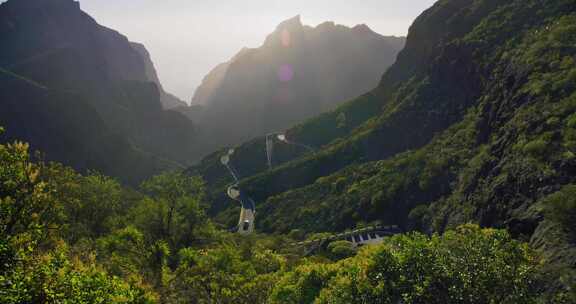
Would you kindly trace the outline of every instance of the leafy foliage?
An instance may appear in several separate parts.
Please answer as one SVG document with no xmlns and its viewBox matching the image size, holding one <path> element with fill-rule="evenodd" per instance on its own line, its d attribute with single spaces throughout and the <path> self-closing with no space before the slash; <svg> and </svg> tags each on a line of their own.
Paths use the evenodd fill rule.
<svg viewBox="0 0 576 304">
<path fill-rule="evenodd" d="M 570 0 L 534 0 L 524 1 L 469 0 L 463 1 L 446 0 L 438 2 L 419 17 L 411 28 L 406 47 L 396 62 L 384 75 L 381 85 L 371 93 L 350 102 L 343 107 L 304 123 L 289 131 L 323 145 L 316 153 L 294 158 L 271 170 L 250 172 L 241 184 L 259 204 L 259 222 L 263 231 L 283 234 L 298 228 L 308 233 L 349 230 L 360 222 L 376 222 L 399 225 L 406 230 L 417 229 L 428 232 L 442 232 L 467 222 L 475 222 L 487 227 L 506 227 L 516 237 L 529 241 L 547 257 L 546 262 L 554 265 L 548 287 L 570 289 L 570 284 L 564 282 L 562 268 L 574 269 L 575 243 L 567 237 L 558 237 L 556 225 L 570 237 L 570 198 L 554 192 L 571 193 L 565 187 L 576 183 L 575 74 L 575 7 Z M 354 110 L 358 113 L 377 106 L 377 112 L 363 118 L 361 124 L 351 123 Z M 231 212 L 222 212 L 217 218 L 223 222 L 230 220 Z M 239 154 L 237 164 L 251 156 Z M 346 117 L 346 126 L 338 129 L 341 119 Z M 541 203 L 549 200 L 557 200 L 545 208 Z M 218 204 L 217 211 L 222 210 L 223 204 Z"/>
<path fill-rule="evenodd" d="M 27 144 L 1 145 L 2 235 L 0 242 L 0 299 L 2 303 L 235 303 L 396 303 L 401 300 L 405 303 L 536 303 L 545 297 L 540 287 L 539 261 L 527 245 L 513 240 L 505 230 L 481 229 L 473 224 L 430 237 L 416 233 L 396 236 L 388 239 L 381 245 L 362 248 L 357 255 L 351 243 L 340 241 L 329 244 L 325 253 L 331 260 L 318 255 L 305 260 L 291 249 L 293 241 L 282 237 L 259 235 L 244 237 L 217 231 L 203 213 L 205 190 L 201 179 L 171 172 L 154 177 L 142 184 L 142 194 L 123 188 L 113 180 L 95 173 L 84 177 L 60 165 L 32 161 L 27 152 Z M 571 187 L 566 193 L 550 196 L 550 202 L 564 201 L 562 195 L 570 196 Z M 567 302 L 571 295 L 561 291 L 555 297 Z M 23 206 L 35 212 L 31 213 L 18 212 Z M 310 235 L 318 238 L 324 234 Z"/>
<path fill-rule="evenodd" d="M 473 225 L 465 225 L 454 231 L 450 231 L 441 236 L 436 235 L 431 238 L 418 234 L 406 235 L 393 237 L 380 246 L 365 248 L 358 256 L 332 264 L 309 264 L 300 266 L 283 276 L 272 294 L 272 303 L 396 303 L 400 301 L 404 303 L 537 303 L 536 270 L 538 263 L 526 246 L 512 240 L 506 232 L 489 229 L 483 230 Z"/>
<path fill-rule="evenodd" d="M 196 177 L 189 177 L 182 174 L 171 172 L 152 177 L 150 180 L 144 182 L 141 187 L 144 193 L 150 194 L 150 199 L 146 200 L 138 206 L 134 213 L 134 221 L 137 226 L 155 239 L 162 239 L 168 241 L 173 248 L 178 244 L 181 246 L 191 243 L 196 234 L 194 230 L 198 228 L 206 229 L 209 224 L 201 206 L 204 202 L 204 186 L 202 180 Z"/>
<path fill-rule="evenodd" d="M 549 218 L 560 225 L 572 241 L 576 241 L 576 228 L 574 224 L 576 221 L 576 186 L 572 185 L 565 187 L 561 190 L 545 198 L 546 207 Z"/>
<path fill-rule="evenodd" d="M 576 12 L 572 0 L 442 0 L 416 20 L 406 48 L 375 91 L 291 130 L 288 134 L 323 147 L 312 155 L 285 149 L 281 165 L 265 173 L 265 163 L 254 155 L 263 151 L 264 140 L 258 139 L 239 148 L 232 161 L 241 163 L 242 176 L 249 176 L 240 183 L 258 202 L 258 230 L 278 235 L 258 235 L 244 238 L 224 232 L 207 218 L 204 210 L 210 202 L 215 213 L 225 209 L 222 191 L 229 181 L 215 154 L 198 169 L 208 179 L 209 191 L 201 179 L 174 172 L 158 175 L 143 183 L 138 191 L 123 188 L 115 181 L 97 173 L 82 175 L 60 165 L 32 161 L 24 144 L 0 145 L 0 298 L 1 302 L 19 303 L 48 301 L 202 303 L 574 303 L 574 204 L 576 176 L 576 116 L 575 72 Z M 374 222 L 431 232 L 432 236 L 414 233 L 392 237 L 379 246 L 369 246 L 358 251 L 347 242 L 333 242 L 320 254 L 304 259 L 282 232 L 301 240 Z M 231 208 L 219 215 L 223 222 L 236 222 L 237 211 Z M 507 230 L 482 229 L 468 222 Z M 529 240 L 536 253 L 518 240 Z"/>
<path fill-rule="evenodd" d="M 56 228 L 61 220 L 59 212 L 63 209 L 57 198 L 56 185 L 43 178 L 43 171 L 48 169 L 46 165 L 32 162 L 28 153 L 28 145 L 21 143 L 0 145 L 0 204 L 1 208 L 0 227 L 0 255 L 2 262 L 0 269 L 0 303 L 52 303 L 56 302 L 69 303 L 149 303 L 152 298 L 144 290 L 109 275 L 97 267 L 92 260 L 87 263 L 75 262 L 71 259 L 66 245 L 52 234 L 51 230 Z"/>
</svg>

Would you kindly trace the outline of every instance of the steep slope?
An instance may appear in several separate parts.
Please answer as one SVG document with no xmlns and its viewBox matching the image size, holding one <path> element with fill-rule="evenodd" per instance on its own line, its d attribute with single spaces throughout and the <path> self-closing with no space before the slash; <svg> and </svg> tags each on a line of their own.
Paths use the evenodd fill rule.
<svg viewBox="0 0 576 304">
<path fill-rule="evenodd" d="M 571 120 L 573 112 L 574 82 L 573 14 L 574 10 L 569 1 L 533 2 L 521 9 L 522 2 L 502 4 L 497 1 L 472 1 L 466 2 L 442 1 L 419 18 L 411 30 L 415 37 L 418 27 L 429 29 L 433 27 L 429 20 L 450 20 L 461 26 L 447 27 L 462 30 L 461 21 L 469 22 L 469 29 L 456 36 L 452 33 L 446 33 L 449 40 L 437 44 L 437 53 L 418 76 L 418 72 L 397 88 L 413 87 L 405 96 L 388 100 L 385 109 L 393 103 L 394 109 L 357 129 L 341 143 L 333 143 L 313 157 L 288 164 L 272 172 L 253 178 L 251 185 L 257 195 L 269 196 L 260 191 L 259 182 L 270 183 L 288 177 L 290 171 L 309 166 L 330 164 L 326 158 L 338 160 L 346 156 L 355 161 L 379 159 L 383 161 L 354 165 L 331 176 L 331 180 L 344 177 L 338 185 L 338 197 L 354 190 L 372 189 L 366 193 L 377 196 L 370 206 L 389 203 L 409 210 L 418 204 L 436 201 L 444 195 L 457 195 L 458 185 L 468 194 L 453 203 L 460 204 L 464 200 L 481 200 L 488 206 L 499 202 L 504 205 L 484 214 L 468 214 L 468 218 L 476 216 L 487 225 L 501 225 L 510 207 L 533 202 L 529 197 L 541 197 L 558 189 L 558 185 L 569 184 L 575 177 L 572 165 Z M 472 188 L 485 188 L 491 183 L 511 192 L 500 198 L 498 192 L 469 197 L 472 192 Z M 411 51 L 409 42 L 399 61 L 384 78 L 383 86 L 388 86 L 396 69 Z M 407 195 L 412 204 L 403 204 L 386 195 L 375 195 L 380 192 Z M 368 209 L 365 214 L 377 218 L 387 212 Z M 298 188 L 293 185 L 272 188 L 280 193 L 282 188 Z M 424 77 L 425 82 L 413 85 L 418 77 Z M 453 208 L 445 211 L 460 213 L 463 208 Z M 327 180 L 321 178 L 315 185 L 326 185 Z M 396 217 L 393 221 L 407 221 L 405 217 Z M 392 134 L 397 127 L 401 124 L 402 131 Z M 369 182 L 377 174 L 381 179 Z M 471 16 L 481 16 L 475 22 Z M 451 14 L 452 18 L 446 18 L 443 14 Z M 309 200 L 298 200 L 308 205 Z M 306 173 L 300 177 L 308 180 Z M 326 195 L 320 195 L 325 203 Z M 347 221 L 332 221 L 339 224 Z M 394 181 L 399 185 L 388 185 Z M 435 228 L 441 229 L 446 223 Z"/>
<path fill-rule="evenodd" d="M 458 73 L 448 74 L 445 79 L 436 79 L 438 92 L 430 92 L 434 89 L 427 74 L 429 67 L 426 61 L 439 56 L 445 42 L 465 31 L 464 20 L 471 24 L 467 26 L 468 30 L 486 14 L 477 16 L 479 11 L 468 12 L 466 8 L 467 2 L 460 6 L 449 3 L 447 9 L 438 9 L 439 14 L 432 14 L 435 7 L 421 15 L 410 30 L 406 47 L 398 56 L 398 61 L 392 65 L 377 88 L 347 103 L 333 111 L 315 117 L 287 131 L 288 136 L 292 141 L 306 144 L 317 148 L 319 152 L 307 158 L 297 160 L 260 176 L 256 175 L 266 170 L 265 159 L 264 139 L 256 140 L 240 146 L 233 160 L 241 176 L 256 176 L 252 178 L 260 200 L 270 195 L 309 184 L 319 178 L 341 169 L 354 162 L 362 162 L 375 160 L 423 145 L 439 130 L 446 128 L 463 114 L 465 106 L 457 105 L 450 110 L 456 113 L 445 115 L 438 110 L 429 108 L 436 106 L 433 99 L 438 99 L 447 104 L 473 91 L 468 88 L 476 85 L 478 81 L 465 75 L 467 67 L 456 62 L 451 65 Z M 203 175 L 209 183 L 215 183 L 216 188 L 230 182 L 228 174 L 218 161 L 221 150 L 206 158 L 197 167 L 190 169 L 194 173 Z M 303 154 L 286 151 L 294 149 L 283 145 L 277 145 L 277 158 L 277 164 L 294 159 Z M 451 99 L 444 99 L 440 90 L 449 90 L 448 84 L 457 89 L 449 94 L 459 94 Z M 412 92 L 419 88 L 431 91 L 419 94 Z M 402 103 L 409 104 L 410 108 L 402 109 L 398 108 Z M 470 96 L 456 102 L 469 103 Z M 453 24 L 456 31 L 445 30 Z M 255 148 L 251 143 L 258 143 L 261 147 Z M 417 99 L 422 105 L 416 105 L 413 99 Z M 253 152 L 261 151 L 258 155 Z M 452 18 L 448 14 L 455 14 Z"/>
<path fill-rule="evenodd" d="M 338 132 L 337 116 L 353 108 L 371 107 L 365 96 L 332 113 L 324 115 L 293 129 L 295 136 L 312 143 L 316 140 L 325 146 L 315 154 L 286 163 L 271 171 L 257 174 L 244 180 L 241 185 L 259 202 L 257 229 L 269 232 L 288 232 L 294 228 L 309 231 L 339 231 L 353 227 L 359 223 L 375 221 L 428 231 L 441 231 L 464 222 L 477 222 L 484 226 L 507 227 L 516 237 L 531 241 L 532 247 L 539 248 L 555 277 L 559 268 L 567 275 L 563 283 L 570 284 L 569 277 L 576 265 L 575 235 L 573 227 L 576 202 L 573 197 L 576 172 L 574 137 L 576 108 L 576 8 L 572 0 L 545 1 L 445 0 L 437 3 L 419 17 L 411 28 L 406 46 L 372 95 L 381 112 L 351 131 Z M 333 142 L 327 144 L 315 127 L 326 130 Z M 242 163 L 249 161 L 239 156 L 233 162 Z"/>
<path fill-rule="evenodd" d="M 201 85 L 197 88 L 191 101 L 191 105 L 207 105 L 210 101 L 215 93 L 220 87 L 227 73 L 230 63 L 231 62 L 226 62 L 218 65 L 207 74 L 202 81 Z"/>
<path fill-rule="evenodd" d="M 164 109 L 171 109 L 188 106 L 185 102 L 181 100 L 177 97 L 165 91 L 158 77 L 154 64 L 148 51 L 145 46 L 139 43 L 131 42 L 131 46 L 139 53 L 142 58 L 144 62 L 145 68 L 145 72 L 148 81 L 156 84 L 161 93 L 160 99 Z"/>
<path fill-rule="evenodd" d="M 192 103 L 204 103 L 205 109 L 200 124 L 204 134 L 203 142 L 211 152 L 216 147 L 238 143 L 270 132 L 284 129 L 296 123 L 330 109 L 343 102 L 367 91 L 376 86 L 382 74 L 394 61 L 397 54 L 403 46 L 404 38 L 382 36 L 372 31 L 365 24 L 351 28 L 327 22 L 314 28 L 302 25 L 299 16 L 279 24 L 274 34 L 269 35 L 261 47 L 253 49 L 244 49 L 229 62 L 215 68 L 198 90 Z"/>
<path fill-rule="evenodd" d="M 0 70 L 0 98 L 1 102 L 0 123 L 6 129 L 7 133 L 0 136 L 0 142 L 11 142 L 15 140 L 30 142 L 33 151 L 42 151 L 42 157 L 47 157 L 52 161 L 62 161 L 82 172 L 95 169 L 120 178 L 125 182 L 131 184 L 137 184 L 143 177 L 152 175 L 174 167 L 169 163 L 142 152 L 131 145 L 125 138 L 111 131 L 94 108 L 78 100 L 84 98 L 78 94 L 51 90 L 38 84 L 17 75 Z"/>
<path fill-rule="evenodd" d="M 163 111 L 160 101 L 160 91 L 156 84 L 149 81 L 151 77 L 143 58 L 133 47 L 125 36 L 99 25 L 89 16 L 80 10 L 79 3 L 71 0 L 50 0 L 44 1 L 22 0 L 10 0 L 0 5 L 0 39 L 3 43 L 0 53 L 0 66 L 5 72 L 41 85 L 58 96 L 62 94 L 74 95 L 75 102 L 94 110 L 106 127 L 135 149 L 162 159 L 166 159 L 167 163 L 186 162 L 193 158 L 194 125 L 182 114 L 171 111 Z M 25 94 L 16 90 L 24 87 L 1 83 L 3 94 L 10 97 L 12 101 L 3 103 L 3 113 L 18 112 L 24 118 L 28 112 L 38 111 L 27 106 L 30 101 L 24 99 Z M 8 129 L 8 136 L 14 137 L 10 132 L 22 133 L 29 129 L 46 130 L 59 123 L 58 114 L 54 114 L 54 120 L 22 121 Z M 80 156 L 64 157 L 59 146 L 55 142 L 53 146 L 44 146 L 48 159 L 56 159 L 70 165 L 77 164 Z M 106 164 L 114 159 L 114 155 L 94 152 L 101 158 L 93 169 L 108 170 Z M 75 126 L 89 128 L 93 117 L 78 116 L 68 116 L 77 121 Z M 135 167 L 132 172 L 104 171 L 109 174 L 123 179 L 140 170 Z M 73 137 L 75 145 L 82 146 L 91 138 Z M 64 127 L 61 136 L 67 136 L 77 130 Z M 29 132 L 36 137 L 46 136 L 40 132 Z M 22 138 L 34 142 L 41 142 L 33 138 Z M 68 111 L 68 107 L 58 106 L 61 110 Z M 56 102 L 62 98 L 56 98 L 51 102 Z"/>
</svg>

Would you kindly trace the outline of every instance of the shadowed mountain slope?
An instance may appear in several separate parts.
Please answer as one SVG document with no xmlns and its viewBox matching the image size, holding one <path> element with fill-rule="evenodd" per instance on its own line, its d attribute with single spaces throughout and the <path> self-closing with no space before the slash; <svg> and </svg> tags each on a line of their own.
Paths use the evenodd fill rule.
<svg viewBox="0 0 576 304">
<path fill-rule="evenodd" d="M 154 71 L 146 62 L 146 58 L 134 48 L 127 38 L 112 30 L 99 25 L 89 16 L 80 10 L 79 3 L 71 0 L 10 0 L 0 5 L 0 39 L 2 43 L 0 50 L 0 67 L 5 75 L 1 78 L 0 89 L 3 96 L 0 123 L 7 126 L 7 137 L 45 144 L 39 146 L 48 159 L 57 160 L 80 169 L 96 169 L 125 180 L 135 181 L 147 175 L 135 177 L 137 172 L 152 172 L 154 161 L 139 163 L 147 169 L 133 168 L 121 173 L 109 164 L 118 164 L 115 153 L 101 153 L 92 151 L 97 160 L 89 161 L 88 153 L 70 156 L 54 137 L 68 138 L 68 144 L 76 147 L 69 150 L 74 151 L 86 146 L 97 147 L 92 144 L 91 130 L 102 129 L 102 125 L 125 143 L 117 146 L 130 146 L 133 153 L 140 153 L 145 158 L 153 156 L 176 168 L 177 162 L 186 163 L 193 158 L 194 125 L 181 113 L 162 110 L 161 97 L 163 91 L 158 86 Z M 14 77 L 46 88 L 49 94 L 25 92 L 28 88 L 20 84 L 14 85 Z M 49 98 L 52 109 L 58 109 L 58 113 L 46 111 L 35 98 Z M 53 127 L 62 123 L 60 115 L 75 121 L 66 126 Z M 31 119 L 34 113 L 45 116 L 40 120 Z M 22 120 L 18 121 L 8 113 L 18 113 Z M 74 108 L 70 106 L 71 99 L 73 95 Z M 53 133 L 44 131 L 59 130 Z M 47 140 L 49 135 L 53 141 Z"/>
<path fill-rule="evenodd" d="M 148 51 L 145 46 L 139 43 L 131 42 L 131 45 L 141 56 L 145 66 L 145 72 L 148 81 L 155 83 L 160 91 L 161 96 L 161 103 L 165 109 L 171 109 L 188 106 L 185 102 L 181 100 L 177 97 L 165 91 L 158 77 L 154 64 Z"/>
</svg>

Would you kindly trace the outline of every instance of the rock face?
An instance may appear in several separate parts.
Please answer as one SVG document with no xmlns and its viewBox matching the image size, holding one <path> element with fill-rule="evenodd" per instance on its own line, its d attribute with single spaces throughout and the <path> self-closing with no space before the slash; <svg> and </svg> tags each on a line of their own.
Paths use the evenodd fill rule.
<svg viewBox="0 0 576 304">
<path fill-rule="evenodd" d="M 140 54 L 144 62 L 145 68 L 145 73 L 148 81 L 152 82 L 156 84 L 160 91 L 160 95 L 162 106 L 163 104 L 164 109 L 172 109 L 180 107 L 187 106 L 185 102 L 181 100 L 177 97 L 165 91 L 158 77 L 154 64 L 148 51 L 145 46 L 139 43 L 131 42 L 132 47 Z"/>
<path fill-rule="evenodd" d="M 330 109 L 343 102 L 376 87 L 383 73 L 395 60 L 397 54 L 403 47 L 405 39 L 396 37 L 384 37 L 372 31 L 366 26 L 362 25 L 351 28 L 328 22 L 313 28 L 302 24 L 299 15 L 280 24 L 259 48 L 243 50 L 228 62 L 218 66 L 206 77 L 194 96 L 192 103 L 205 105 L 203 117 L 199 122 L 204 133 L 210 135 L 201 142 L 210 149 L 224 145 L 235 144 L 247 139 L 273 131 L 281 130 L 314 115 Z"/>
<path fill-rule="evenodd" d="M 97 149 L 97 145 L 92 145 L 93 137 L 75 136 L 79 134 L 94 134 L 95 129 L 105 129 L 127 144 L 119 145 L 151 161 L 138 164 L 149 168 L 141 172 L 152 172 L 160 159 L 163 164 L 183 163 L 194 157 L 194 125 L 181 113 L 162 110 L 161 96 L 166 95 L 161 88 L 151 64 L 145 64 L 149 57 L 136 50 L 126 37 L 115 31 L 102 26 L 81 10 L 78 2 L 70 0 L 10 0 L 0 5 L 0 66 L 3 75 L 0 79 L 0 93 L 4 97 L 0 114 L 0 124 L 6 125 L 8 138 L 17 138 L 35 143 L 42 143 L 35 147 L 46 153 L 47 158 L 57 160 L 80 169 L 97 169 L 126 180 L 137 181 L 146 175 L 135 176 L 137 167 L 122 173 L 112 169 L 110 164 L 120 164 L 119 153 L 93 153 L 95 161 L 87 162 L 81 158 L 90 156 L 86 153 L 72 157 L 62 152 L 56 141 L 38 140 L 49 134 L 54 134 L 71 139 L 65 143 L 75 150 L 88 146 Z M 39 96 L 43 96 L 39 90 L 49 93 L 48 98 L 54 109 L 65 112 L 73 109 L 61 105 L 69 104 L 72 97 L 76 106 L 85 109 L 74 112 L 85 114 L 71 115 L 67 113 L 43 113 L 45 119 L 35 121 L 29 113 L 41 111 L 42 107 L 30 108 L 35 103 L 25 99 L 33 97 L 22 92 L 33 83 Z M 77 120 L 65 128 L 56 127 L 61 123 L 59 116 Z M 7 113 L 18 113 L 18 121 Z M 83 117 L 88 112 L 99 117 Z M 59 133 L 48 132 L 57 129 Z"/>
</svg>

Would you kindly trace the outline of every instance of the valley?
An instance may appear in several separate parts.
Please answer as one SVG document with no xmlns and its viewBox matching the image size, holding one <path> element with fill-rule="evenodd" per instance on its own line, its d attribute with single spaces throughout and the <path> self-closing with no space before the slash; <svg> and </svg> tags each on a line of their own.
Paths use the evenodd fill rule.
<svg viewBox="0 0 576 304">
<path fill-rule="evenodd" d="M 328 21 L 315 26 L 303 25 L 300 15 L 282 22 L 257 48 L 245 48 L 227 62 L 219 64 L 205 77 L 189 105 L 165 90 L 147 47 L 99 24 L 73 0 L 7 0 L 0 7 L 0 303 L 551 303 L 576 303 L 576 6 L 573 0 L 439 0 L 414 20 L 406 38 L 380 35 L 364 24 L 349 27 Z"/>
</svg>

